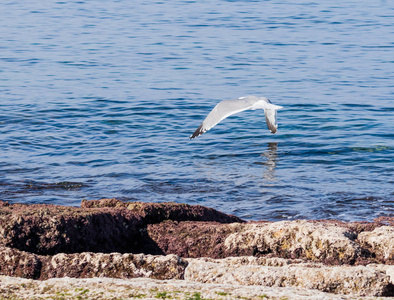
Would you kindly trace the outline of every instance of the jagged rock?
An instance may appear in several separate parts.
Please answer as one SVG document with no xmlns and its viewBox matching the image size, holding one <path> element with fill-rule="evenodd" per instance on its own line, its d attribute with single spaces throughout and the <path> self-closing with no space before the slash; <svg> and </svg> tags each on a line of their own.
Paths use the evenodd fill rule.
<svg viewBox="0 0 394 300">
<path fill-rule="evenodd" d="M 234 257 L 222 259 L 198 258 L 184 260 L 175 255 L 157 256 L 138 254 L 127 254 L 113 253 L 109 254 L 95 253 L 61 254 L 50 256 L 44 256 L 27 253 L 19 250 L 0 247 L 0 253 L 2 260 L 0 266 L 0 275 L 6 275 L 45 280 L 49 278 L 60 278 L 64 277 L 81 278 L 107 277 L 114 278 L 151 278 L 164 280 L 171 279 L 183 279 L 193 282 L 240 285 L 254 285 L 274 287 L 295 287 L 307 289 L 314 289 L 325 292 L 357 295 L 382 296 L 394 295 L 393 282 L 389 277 L 394 275 L 394 266 L 381 265 L 361 266 L 343 266 L 329 267 L 322 264 L 282 258 L 250 257 Z"/>
<path fill-rule="evenodd" d="M 42 263 L 38 255 L 26 252 L 20 251 L 16 249 L 9 248 L 0 246 L 0 275 L 5 275 L 25 278 L 38 279 L 41 274 Z"/>
<path fill-rule="evenodd" d="M 225 244 L 229 252 L 244 252 L 244 249 L 253 249 L 255 255 L 262 254 L 274 254 L 282 257 L 291 258 L 304 258 L 315 261 L 320 261 L 332 264 L 353 263 L 361 252 L 360 247 L 353 241 L 356 237 L 354 233 L 343 227 L 325 223 L 309 223 L 303 219 L 296 221 L 284 221 L 272 223 L 251 223 L 245 224 L 243 229 L 237 233 L 233 233 L 226 238 Z"/>
<path fill-rule="evenodd" d="M 142 277 L 158 279 L 183 279 L 184 271 L 188 263 L 184 260 L 175 255 L 159 256 L 140 254 L 128 254 L 112 253 L 108 254 L 87 252 L 74 254 L 59 254 L 52 256 L 45 256 L 33 254 L 18 250 L 0 246 L 0 275 L 16 276 L 25 278 L 36 279 L 43 279 L 63 277 L 86 278 L 99 277 L 122 278 L 133 278 Z"/>
<path fill-rule="evenodd" d="M 60 277 L 88 278 L 97 277 L 124 278 L 136 278 L 141 277 L 159 279 L 183 279 L 184 271 L 188 263 L 175 255 L 160 256 L 156 256 L 141 254 L 128 254 L 112 253 L 108 254 L 87 252 L 76 254 L 56 254 L 44 263 L 41 274 L 40 279 Z"/>
<path fill-rule="evenodd" d="M 188 259 L 189 264 L 185 272 L 185 280 L 207 283 L 249 285 L 256 285 L 284 287 L 299 287 L 333 293 L 350 294 L 360 296 L 391 296 L 394 292 L 392 283 L 388 274 L 378 268 L 371 268 L 363 266 L 344 266 L 328 267 L 323 265 L 297 264 L 286 263 L 280 267 L 266 266 L 260 264 L 256 265 L 252 261 L 247 260 L 242 263 L 238 257 L 234 259 L 230 258 L 217 260 L 206 258 L 199 259 Z"/>
<path fill-rule="evenodd" d="M 224 258 L 222 257 L 249 255 L 257 256 L 272 255 L 287 258 L 301 258 L 333 264 L 347 263 L 352 264 L 361 253 L 360 246 L 355 243 L 356 236 L 350 229 L 330 223 L 301 221 L 284 221 L 275 223 L 265 222 L 258 222 L 223 224 L 218 224 L 210 222 L 168 222 L 149 225 L 147 229 L 149 236 L 164 253 L 172 253 L 184 257 L 201 257 Z"/>
<path fill-rule="evenodd" d="M 114 199 L 84 201 L 80 208 L 54 205 L 42 205 L 10 204 L 0 201 L 0 245 L 42 255 L 50 255 L 62 253 L 98 252 L 105 253 L 118 252 L 122 253 L 175 254 L 184 257 L 199 257 L 204 256 L 216 258 L 247 255 L 258 256 L 275 256 L 287 258 L 301 258 L 333 264 L 362 264 L 387 262 L 392 264 L 392 239 L 383 234 L 373 239 L 370 233 L 391 230 L 392 226 L 383 225 L 392 222 L 392 218 L 381 218 L 374 222 L 361 222 L 347 223 L 333 220 L 321 221 L 244 222 L 239 218 L 197 205 L 195 206 L 171 203 L 158 203 L 124 202 Z"/>
<path fill-rule="evenodd" d="M 363 232 L 358 235 L 358 240 L 361 244 L 363 246 L 376 256 L 378 260 L 385 261 L 385 262 L 392 261 L 394 264 L 394 227 L 390 226 L 382 226 L 377 228 L 372 231 L 367 232 Z"/>
</svg>

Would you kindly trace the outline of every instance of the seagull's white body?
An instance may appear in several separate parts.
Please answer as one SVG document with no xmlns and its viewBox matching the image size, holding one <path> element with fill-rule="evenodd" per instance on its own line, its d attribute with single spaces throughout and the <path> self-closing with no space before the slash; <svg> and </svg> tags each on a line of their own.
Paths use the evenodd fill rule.
<svg viewBox="0 0 394 300">
<path fill-rule="evenodd" d="M 272 104 L 270 100 L 264 97 L 258 97 L 250 95 L 233 100 L 224 100 L 217 104 L 214 108 L 208 115 L 202 123 L 197 129 L 190 137 L 190 140 L 204 133 L 213 127 L 221 121 L 231 115 L 247 110 L 264 109 L 266 122 L 269 130 L 274 134 L 277 130 L 278 126 L 277 121 L 277 110 L 284 107 Z"/>
</svg>

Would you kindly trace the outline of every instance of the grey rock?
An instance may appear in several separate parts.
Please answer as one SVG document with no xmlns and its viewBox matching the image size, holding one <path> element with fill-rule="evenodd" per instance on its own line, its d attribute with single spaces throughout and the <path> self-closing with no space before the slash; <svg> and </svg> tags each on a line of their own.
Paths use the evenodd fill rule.
<svg viewBox="0 0 394 300">
<path fill-rule="evenodd" d="M 394 226 L 383 226 L 377 228 L 372 231 L 363 232 L 358 235 L 358 240 L 362 246 L 370 250 L 370 252 L 374 254 L 379 260 L 386 261 L 394 261 Z"/>
<path fill-rule="evenodd" d="M 216 259 L 201 258 L 199 259 L 189 259 L 189 264 L 185 272 L 185 280 L 207 283 L 247 285 L 255 285 L 275 287 L 295 287 L 318 290 L 320 291 L 339 294 L 349 294 L 357 296 L 385 296 L 392 295 L 392 282 L 389 274 L 387 274 L 384 268 L 363 266 L 325 266 L 321 264 L 311 264 L 297 263 L 293 264 L 289 261 L 282 261 L 282 266 L 271 266 L 273 261 L 266 261 L 267 265 L 257 264 L 247 258 L 242 261 L 238 258 Z"/>
<path fill-rule="evenodd" d="M 361 247 L 354 242 L 355 236 L 349 229 L 332 224 L 326 223 L 313 223 L 303 220 L 296 221 L 285 221 L 270 223 L 252 223 L 242 224 L 243 229 L 228 236 L 224 243 L 229 251 L 246 252 L 242 249 L 253 247 L 255 254 L 268 254 L 272 253 L 279 256 L 289 258 L 303 258 L 314 261 L 321 261 L 327 263 L 334 264 L 353 263 L 357 257 L 361 252 Z"/>
</svg>

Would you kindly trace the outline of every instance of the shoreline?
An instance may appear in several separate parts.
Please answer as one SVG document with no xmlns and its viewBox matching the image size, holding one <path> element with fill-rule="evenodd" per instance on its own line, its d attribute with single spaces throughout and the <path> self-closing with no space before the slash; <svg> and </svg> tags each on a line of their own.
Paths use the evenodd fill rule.
<svg viewBox="0 0 394 300">
<path fill-rule="evenodd" d="M 5 299 L 29 299 L 28 291 L 40 291 L 44 298 L 72 299 L 79 295 L 84 299 L 133 298 L 155 299 L 159 298 L 178 299 L 242 299 L 261 299 L 264 295 L 268 299 L 349 299 L 353 297 L 394 297 L 394 218 L 386 217 L 370 222 L 345 222 L 332 220 L 260 221 L 247 221 L 203 206 L 169 203 L 124 202 L 114 199 L 83 200 L 80 207 L 36 204 L 11 204 L 0 201 L 0 276 L 0 294 Z M 89 287 L 82 296 L 76 288 L 68 294 L 60 289 L 84 283 Z M 120 296 L 109 296 L 114 286 L 121 286 L 134 292 Z M 58 285 L 60 290 L 51 291 L 50 285 Z M 148 291 L 144 286 L 156 286 Z"/>
</svg>

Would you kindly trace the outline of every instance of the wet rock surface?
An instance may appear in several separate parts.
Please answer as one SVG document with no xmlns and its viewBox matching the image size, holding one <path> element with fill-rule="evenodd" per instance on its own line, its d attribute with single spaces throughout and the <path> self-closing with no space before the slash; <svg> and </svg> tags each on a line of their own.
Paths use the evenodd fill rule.
<svg viewBox="0 0 394 300">
<path fill-rule="evenodd" d="M 347 295 L 364 296 L 394 296 L 394 218 L 387 217 L 370 222 L 353 222 L 349 223 L 332 220 L 312 221 L 246 222 L 236 217 L 206 207 L 172 203 L 123 202 L 115 199 L 82 201 L 81 207 L 68 207 L 53 205 L 33 205 L 0 203 L 0 275 L 44 280 L 63 277 L 84 278 L 104 277 L 127 279 L 140 277 L 165 280 L 181 280 L 210 284 L 231 284 L 247 286 L 293 287 Z"/>
</svg>

